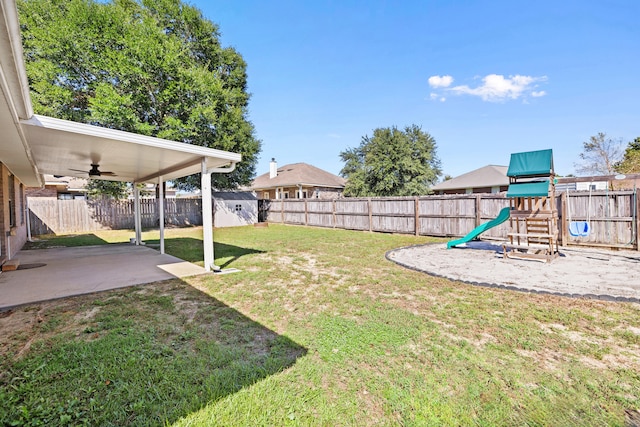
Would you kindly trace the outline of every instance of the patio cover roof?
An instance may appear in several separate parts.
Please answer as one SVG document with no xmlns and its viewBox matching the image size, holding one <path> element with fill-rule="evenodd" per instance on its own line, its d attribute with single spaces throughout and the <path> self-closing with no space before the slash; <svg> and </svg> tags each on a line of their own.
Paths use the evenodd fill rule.
<svg viewBox="0 0 640 427">
<path fill-rule="evenodd" d="M 76 171 L 89 171 L 91 164 L 99 164 L 100 170 L 114 172 L 115 176 L 101 175 L 101 179 L 133 182 L 150 181 L 162 175 L 164 181 L 201 172 L 201 159 L 206 158 L 208 167 L 219 167 L 238 162 L 242 159 L 239 154 L 110 129 L 42 116 L 35 115 L 30 119 L 21 121 L 34 160 L 40 173 L 85 177 L 89 174 Z"/>
</svg>

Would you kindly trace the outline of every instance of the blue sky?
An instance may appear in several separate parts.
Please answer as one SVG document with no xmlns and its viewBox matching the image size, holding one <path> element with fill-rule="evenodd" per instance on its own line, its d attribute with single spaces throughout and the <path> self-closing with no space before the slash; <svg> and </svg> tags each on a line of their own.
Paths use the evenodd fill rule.
<svg viewBox="0 0 640 427">
<path fill-rule="evenodd" d="M 319 1 L 199 0 L 191 2 L 220 27 L 223 46 L 232 46 L 243 55 L 249 67 L 250 117 L 263 144 L 257 174 L 267 173 L 269 160 L 274 156 L 280 165 L 304 161 L 338 175 L 343 166 L 338 153 L 360 144 L 362 136 L 371 135 L 375 128 L 416 124 L 434 137 L 444 173 L 455 176 L 489 164 L 507 165 L 512 152 L 553 148 L 556 172 L 563 175 L 574 173 L 584 141 L 599 132 L 628 143 L 640 134 L 640 1 L 378 1 Z"/>
</svg>

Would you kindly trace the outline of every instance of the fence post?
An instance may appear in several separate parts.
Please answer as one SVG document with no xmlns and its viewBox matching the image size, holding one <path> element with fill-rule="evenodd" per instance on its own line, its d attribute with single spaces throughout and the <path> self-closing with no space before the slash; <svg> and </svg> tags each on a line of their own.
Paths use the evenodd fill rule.
<svg viewBox="0 0 640 427">
<path fill-rule="evenodd" d="M 287 223 L 285 222 L 284 209 L 284 198 L 283 198 L 280 200 L 281 204 L 281 223 L 283 224 Z"/>
<path fill-rule="evenodd" d="M 568 245 L 569 238 L 568 235 L 569 222 L 568 215 L 568 209 L 569 209 L 568 205 L 569 201 L 567 197 L 567 191 L 564 191 L 561 195 L 561 209 L 560 209 L 562 229 L 560 245 L 564 246 Z"/>
<path fill-rule="evenodd" d="M 420 234 L 419 210 L 419 197 L 415 195 L 414 202 L 414 220 L 415 236 L 419 236 Z"/>
<path fill-rule="evenodd" d="M 639 213 L 640 205 L 640 192 L 635 191 L 635 199 L 636 197 L 635 204 L 635 215 L 636 219 L 635 232 L 635 236 L 634 236 L 636 244 L 636 250 L 640 251 L 640 243 L 639 239 L 640 235 L 640 217 Z"/>
<path fill-rule="evenodd" d="M 367 199 L 368 207 L 369 225 L 369 232 L 372 232 L 372 203 L 371 198 L 369 198 Z"/>
<path fill-rule="evenodd" d="M 304 199 L 305 218 L 305 226 L 309 225 L 308 224 L 308 210 L 307 199 Z"/>
<path fill-rule="evenodd" d="M 336 228 L 336 199 L 333 199 L 332 202 L 332 216 L 333 228 Z"/>
<path fill-rule="evenodd" d="M 480 208 L 481 204 L 481 194 L 477 194 L 475 197 L 475 227 L 478 227 L 481 223 L 481 212 Z"/>
</svg>

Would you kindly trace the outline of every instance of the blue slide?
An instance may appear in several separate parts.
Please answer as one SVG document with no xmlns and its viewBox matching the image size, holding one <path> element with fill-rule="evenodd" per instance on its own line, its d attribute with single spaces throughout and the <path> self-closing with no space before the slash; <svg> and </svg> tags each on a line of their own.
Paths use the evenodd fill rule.
<svg viewBox="0 0 640 427">
<path fill-rule="evenodd" d="M 501 210 L 496 218 L 492 220 L 482 224 L 472 230 L 472 231 L 462 238 L 454 240 L 447 242 L 447 249 L 466 243 L 474 239 L 481 234 L 487 230 L 497 226 L 509 219 L 510 215 L 510 208 L 506 207 Z"/>
</svg>

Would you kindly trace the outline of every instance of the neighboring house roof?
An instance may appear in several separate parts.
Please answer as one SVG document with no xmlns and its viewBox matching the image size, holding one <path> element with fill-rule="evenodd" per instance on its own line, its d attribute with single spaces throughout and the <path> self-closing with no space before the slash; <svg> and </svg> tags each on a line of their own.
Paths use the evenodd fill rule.
<svg viewBox="0 0 640 427">
<path fill-rule="evenodd" d="M 456 190 L 470 188 L 492 187 L 499 186 L 505 186 L 509 185 L 509 179 L 506 175 L 508 168 L 507 166 L 489 165 L 480 168 L 430 187 L 433 191 Z"/>
<path fill-rule="evenodd" d="M 304 163 L 294 163 L 277 168 L 277 176 L 270 178 L 270 173 L 266 173 L 257 177 L 252 183 L 251 188 L 256 190 L 279 187 L 291 187 L 300 185 L 321 187 L 338 188 L 344 188 L 346 182 L 344 178 L 330 173 L 314 166 Z"/>
</svg>

